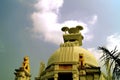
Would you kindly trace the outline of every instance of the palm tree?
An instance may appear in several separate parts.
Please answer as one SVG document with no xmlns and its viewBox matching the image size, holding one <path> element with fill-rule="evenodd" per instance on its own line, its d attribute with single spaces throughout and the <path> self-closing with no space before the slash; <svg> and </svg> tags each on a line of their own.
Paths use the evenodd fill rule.
<svg viewBox="0 0 120 80">
<path fill-rule="evenodd" d="M 106 48 L 104 47 L 99 47 L 98 49 L 103 51 L 103 53 L 104 53 L 102 57 L 101 56 L 102 62 L 104 59 L 105 62 L 107 73 L 109 77 L 111 76 L 110 73 L 111 72 L 113 73 L 112 78 L 114 80 L 120 80 L 120 75 L 119 77 L 120 73 L 120 52 L 118 52 L 117 48 L 116 50 L 117 47 L 114 48 L 114 50 L 110 51 Z M 109 78 L 108 80 L 110 80 Z M 111 70 L 112 70 L 113 71 L 111 71 Z"/>
</svg>

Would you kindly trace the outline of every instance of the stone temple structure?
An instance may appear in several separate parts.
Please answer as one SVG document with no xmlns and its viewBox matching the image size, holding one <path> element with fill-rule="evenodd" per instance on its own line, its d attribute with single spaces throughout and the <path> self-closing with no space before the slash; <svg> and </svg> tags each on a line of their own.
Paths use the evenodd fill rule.
<svg viewBox="0 0 120 80">
<path fill-rule="evenodd" d="M 15 69 L 16 72 L 14 73 L 15 75 L 15 80 L 30 80 L 31 75 L 30 72 L 29 58 L 27 55 L 25 58 L 24 56 L 24 60 L 22 64 L 22 67 L 18 68 L 20 69 Z"/>
<path fill-rule="evenodd" d="M 81 47 L 82 46 L 82 42 L 83 38 L 84 38 L 80 32 L 83 28 L 82 26 L 77 26 L 72 28 L 64 27 L 61 30 L 66 33 L 64 34 L 63 35 L 64 43 L 62 44 L 60 44 L 60 48 L 55 51 L 51 56 L 48 61 L 46 68 L 45 65 L 42 61 L 40 67 L 40 72 L 38 77 L 35 77 L 35 80 L 106 80 L 103 77 L 97 62 L 96 58 L 87 50 Z M 24 68 L 24 64 L 21 68 L 16 70 L 15 76 L 16 76 L 15 80 L 30 80 L 30 72 L 28 68 Z M 23 64 L 25 63 L 24 61 Z M 24 75 L 24 79 L 23 77 Z"/>
</svg>

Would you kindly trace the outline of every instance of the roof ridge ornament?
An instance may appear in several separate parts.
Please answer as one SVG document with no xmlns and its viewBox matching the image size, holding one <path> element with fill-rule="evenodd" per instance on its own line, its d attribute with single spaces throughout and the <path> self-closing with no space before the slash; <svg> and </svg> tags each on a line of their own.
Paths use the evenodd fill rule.
<svg viewBox="0 0 120 80">
<path fill-rule="evenodd" d="M 66 26 L 61 29 L 64 33 L 65 31 L 65 34 L 63 34 L 64 43 L 69 42 L 78 42 L 79 46 L 83 45 L 82 44 L 82 41 L 84 37 L 82 35 L 80 32 L 82 29 L 83 31 L 83 26 L 79 25 L 75 26 L 77 27 L 72 27 L 70 28 L 66 27 Z"/>
<path fill-rule="evenodd" d="M 79 33 L 80 30 L 83 30 L 83 27 L 79 25 L 78 26 L 70 28 L 66 27 L 63 27 L 61 30 L 66 33 L 68 31 L 69 34 L 75 33 Z"/>
</svg>

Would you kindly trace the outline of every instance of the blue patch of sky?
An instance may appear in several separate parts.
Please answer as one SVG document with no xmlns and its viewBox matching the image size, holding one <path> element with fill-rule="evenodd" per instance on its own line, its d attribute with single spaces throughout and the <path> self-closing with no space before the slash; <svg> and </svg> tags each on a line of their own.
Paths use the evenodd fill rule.
<svg viewBox="0 0 120 80">
<path fill-rule="evenodd" d="M 20 57 L 23 56 L 24 53 L 21 53 L 20 51 L 22 44 L 21 46 L 20 36 L 19 36 L 22 30 L 26 29 L 24 28 L 30 25 L 29 18 L 28 20 L 27 16 L 29 12 L 29 8 L 28 10 L 27 7 L 21 4 L 16 0 L 2 0 L 0 3 L 0 44 L 1 48 L 0 49 L 1 49 L 0 56 L 0 63 L 2 63 L 2 66 L 1 64 L 0 69 L 3 71 L 0 74 L 0 79 L 3 80 L 13 80 L 14 78 L 14 73 L 13 75 L 14 71 L 16 65 L 17 66 L 19 65 L 15 62 L 19 62 L 17 63 L 21 64 L 19 60 L 21 60 Z"/>
</svg>

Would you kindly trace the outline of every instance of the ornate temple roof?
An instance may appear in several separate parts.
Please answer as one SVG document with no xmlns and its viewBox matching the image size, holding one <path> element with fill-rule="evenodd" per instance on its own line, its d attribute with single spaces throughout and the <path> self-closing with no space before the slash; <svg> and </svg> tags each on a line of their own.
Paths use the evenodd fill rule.
<svg viewBox="0 0 120 80">
<path fill-rule="evenodd" d="M 79 46 L 83 45 L 82 44 L 83 37 L 81 33 L 80 34 L 80 30 L 84 29 L 83 28 L 82 26 L 78 26 L 70 28 L 66 27 L 64 27 L 63 26 L 62 31 L 66 33 L 62 35 L 64 36 L 63 37 L 64 43 L 60 45 L 60 48 L 53 53 L 49 59 L 48 62 L 47 66 L 50 66 L 52 64 L 68 64 L 75 63 L 79 63 L 79 57 L 80 59 L 79 55 L 81 54 L 83 55 L 85 64 L 92 66 L 93 66 L 97 67 L 98 65 L 96 58 L 87 50 Z M 68 31 L 68 35 L 67 33 Z"/>
<path fill-rule="evenodd" d="M 82 33 L 81 35 L 80 30 L 84 29 L 83 28 L 82 26 L 77 26 L 75 27 L 70 28 L 66 27 L 64 27 L 63 26 L 62 31 L 66 33 L 62 35 L 64 36 L 63 37 L 64 43 L 60 45 L 60 48 L 53 53 L 49 59 L 48 62 L 47 66 L 50 66 L 52 64 L 65 64 L 78 63 L 79 61 L 79 55 L 81 54 L 83 55 L 85 64 L 92 66 L 93 66 L 97 67 L 98 65 L 96 58 L 87 50 L 79 46 L 82 46 L 82 42 L 83 38 Z"/>
<path fill-rule="evenodd" d="M 87 50 L 81 47 L 73 45 L 69 43 L 66 45 L 69 45 L 69 47 L 67 46 L 68 47 L 62 46 L 56 51 L 52 54 L 48 61 L 48 65 L 47 63 L 48 66 L 52 64 L 59 63 L 67 64 L 76 62 L 77 64 L 79 61 L 79 54 L 83 54 L 85 61 L 84 59 L 86 65 L 87 64 L 92 66 L 96 66 L 97 68 L 98 64 L 97 61 L 93 54 L 91 53 Z"/>
</svg>

